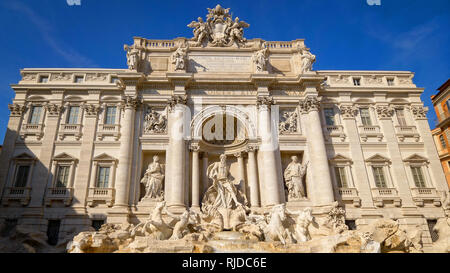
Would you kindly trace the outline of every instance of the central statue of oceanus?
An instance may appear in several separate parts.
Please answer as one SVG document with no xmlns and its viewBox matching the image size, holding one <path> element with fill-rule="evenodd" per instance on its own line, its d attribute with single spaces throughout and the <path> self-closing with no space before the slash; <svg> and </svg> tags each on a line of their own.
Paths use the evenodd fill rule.
<svg viewBox="0 0 450 273">
<path fill-rule="evenodd" d="M 226 161 L 227 157 L 223 153 L 220 157 L 220 161 L 212 164 L 207 168 L 207 177 L 213 181 L 211 186 L 207 189 L 202 202 L 202 211 L 208 215 L 214 215 L 217 210 L 222 215 L 225 229 L 230 227 L 229 220 L 232 216 L 233 211 L 240 210 L 248 210 L 246 196 L 235 186 L 240 185 L 241 181 L 232 181 L 229 176 L 229 168 Z"/>
</svg>

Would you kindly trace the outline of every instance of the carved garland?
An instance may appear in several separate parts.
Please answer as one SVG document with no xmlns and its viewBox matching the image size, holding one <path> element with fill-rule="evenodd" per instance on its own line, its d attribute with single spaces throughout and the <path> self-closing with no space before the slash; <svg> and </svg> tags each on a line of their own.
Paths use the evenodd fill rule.
<svg viewBox="0 0 450 273">
<path fill-rule="evenodd" d="M 415 119 L 427 119 L 426 115 L 428 111 L 428 109 L 427 107 L 419 106 L 412 106 L 411 109 L 411 111 Z"/>
<path fill-rule="evenodd" d="M 181 104 L 185 105 L 187 102 L 187 96 L 185 95 L 173 95 L 168 101 L 169 109 L 172 113 L 174 111 L 175 107 L 177 104 Z"/>
<path fill-rule="evenodd" d="M 355 118 L 358 113 L 358 108 L 354 106 L 350 105 L 343 105 L 341 106 L 340 107 L 340 112 L 343 118 Z"/>
<path fill-rule="evenodd" d="M 100 110 L 100 106 L 99 105 L 91 104 L 85 104 L 83 107 L 87 117 L 96 117 L 98 114 Z"/>
<path fill-rule="evenodd" d="M 49 116 L 59 116 L 63 108 L 63 106 L 61 105 L 50 103 L 48 104 L 46 104 L 45 107 Z"/>
<path fill-rule="evenodd" d="M 377 106 L 376 109 L 377 114 L 380 119 L 388 119 L 392 117 L 394 113 L 394 108 L 389 106 Z"/>
</svg>

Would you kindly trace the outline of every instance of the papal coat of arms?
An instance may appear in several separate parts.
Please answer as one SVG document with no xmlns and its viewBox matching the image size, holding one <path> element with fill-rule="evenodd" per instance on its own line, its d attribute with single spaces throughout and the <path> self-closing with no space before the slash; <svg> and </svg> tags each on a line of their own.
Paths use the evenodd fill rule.
<svg viewBox="0 0 450 273">
<path fill-rule="evenodd" d="M 240 21 L 238 17 L 234 18 L 234 20 L 229 12 L 229 8 L 225 9 L 218 5 L 212 9 L 208 8 L 208 12 L 206 22 L 200 17 L 195 21 L 191 22 L 187 27 L 194 28 L 193 32 L 194 36 L 191 40 L 193 42 L 192 46 L 203 46 L 226 47 L 235 45 L 239 47 L 243 46 L 247 40 L 243 36 L 243 29 L 249 27 L 249 24 L 243 21 Z"/>
</svg>

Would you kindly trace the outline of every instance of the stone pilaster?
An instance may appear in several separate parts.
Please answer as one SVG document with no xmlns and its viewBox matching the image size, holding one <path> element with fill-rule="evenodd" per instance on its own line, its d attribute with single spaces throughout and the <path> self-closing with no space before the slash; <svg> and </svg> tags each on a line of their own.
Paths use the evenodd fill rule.
<svg viewBox="0 0 450 273">
<path fill-rule="evenodd" d="M 442 171 L 442 167 L 430 129 L 427 117 L 426 116 L 428 109 L 420 105 L 411 107 L 411 112 L 417 125 L 417 129 L 424 144 L 424 148 L 426 156 L 429 161 L 430 174 L 432 179 L 436 186 L 437 190 L 441 191 L 445 191 L 448 193 L 449 189 L 445 179 L 445 175 Z"/>
<path fill-rule="evenodd" d="M 40 153 L 38 157 L 39 158 L 33 171 L 33 175 L 31 185 L 32 190 L 31 199 L 29 206 L 31 208 L 35 208 L 42 207 L 49 175 L 51 175 L 51 163 L 54 151 L 54 143 L 56 139 L 59 124 L 62 105 L 57 103 L 47 103 L 45 106 L 46 111 L 45 133 L 42 139 L 42 143 Z M 62 93 L 57 91 L 52 92 L 56 97 L 61 96 L 62 98 Z"/>
<path fill-rule="evenodd" d="M 379 105 L 375 108 L 384 134 L 384 138 L 386 139 L 387 147 L 392 163 L 392 174 L 394 178 L 394 182 L 398 188 L 398 194 L 402 201 L 402 207 L 415 207 L 411 195 L 410 187 L 408 183 L 407 173 L 406 175 L 403 159 L 396 135 L 395 129 L 393 124 L 392 117 L 394 113 L 394 108 L 384 105 Z"/>
<path fill-rule="evenodd" d="M 319 109 L 320 103 L 316 96 L 309 96 L 300 102 L 300 107 L 303 113 L 307 114 L 307 121 L 306 132 L 310 162 L 311 162 L 310 167 L 313 174 L 313 185 L 307 188 L 314 190 L 312 191 L 311 198 L 315 206 L 319 206 L 330 205 L 334 200 L 333 190 L 325 144 L 319 113 Z"/>
<path fill-rule="evenodd" d="M 14 154 L 15 146 L 16 141 L 18 137 L 23 115 L 26 109 L 26 105 L 15 103 L 8 105 L 10 112 L 11 112 L 3 144 L 1 153 L 0 154 L 0 195 L 5 187 L 7 182 L 8 169 L 10 165 L 10 161 Z"/>
<path fill-rule="evenodd" d="M 85 171 L 77 172 L 74 183 L 74 191 L 73 206 L 76 212 L 85 210 L 86 202 L 86 198 L 88 191 L 91 173 L 96 171 L 92 169 L 92 161 L 94 149 L 94 144 L 97 127 L 98 118 L 98 114 L 100 110 L 100 105 L 93 103 L 89 103 L 84 105 L 83 104 L 83 109 L 85 117 L 84 122 L 85 123 L 82 140 L 80 148 L 80 157 L 79 164 L 77 169 Z M 98 99 L 100 92 L 90 92 L 91 96 Z"/>
<path fill-rule="evenodd" d="M 348 139 L 350 151 L 350 153 L 352 156 L 353 166 L 355 178 L 355 187 L 357 188 L 359 197 L 361 198 L 361 208 L 373 208 L 374 206 L 365 161 L 358 131 L 357 123 L 355 118 L 359 110 L 355 106 L 349 105 L 341 105 L 340 109 L 342 120 L 343 118 L 344 127 L 348 135 Z"/>
</svg>

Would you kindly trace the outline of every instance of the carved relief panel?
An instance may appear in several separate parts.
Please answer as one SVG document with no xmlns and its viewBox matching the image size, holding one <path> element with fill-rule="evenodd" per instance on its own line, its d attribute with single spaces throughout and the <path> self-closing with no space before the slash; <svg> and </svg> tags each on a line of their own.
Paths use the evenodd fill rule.
<svg viewBox="0 0 450 273">
<path fill-rule="evenodd" d="M 143 125 L 143 135 L 160 134 L 165 134 L 167 131 L 167 123 L 168 125 L 167 116 L 167 111 L 166 107 L 160 106 L 151 106 L 147 105 L 144 110 Z"/>
</svg>

